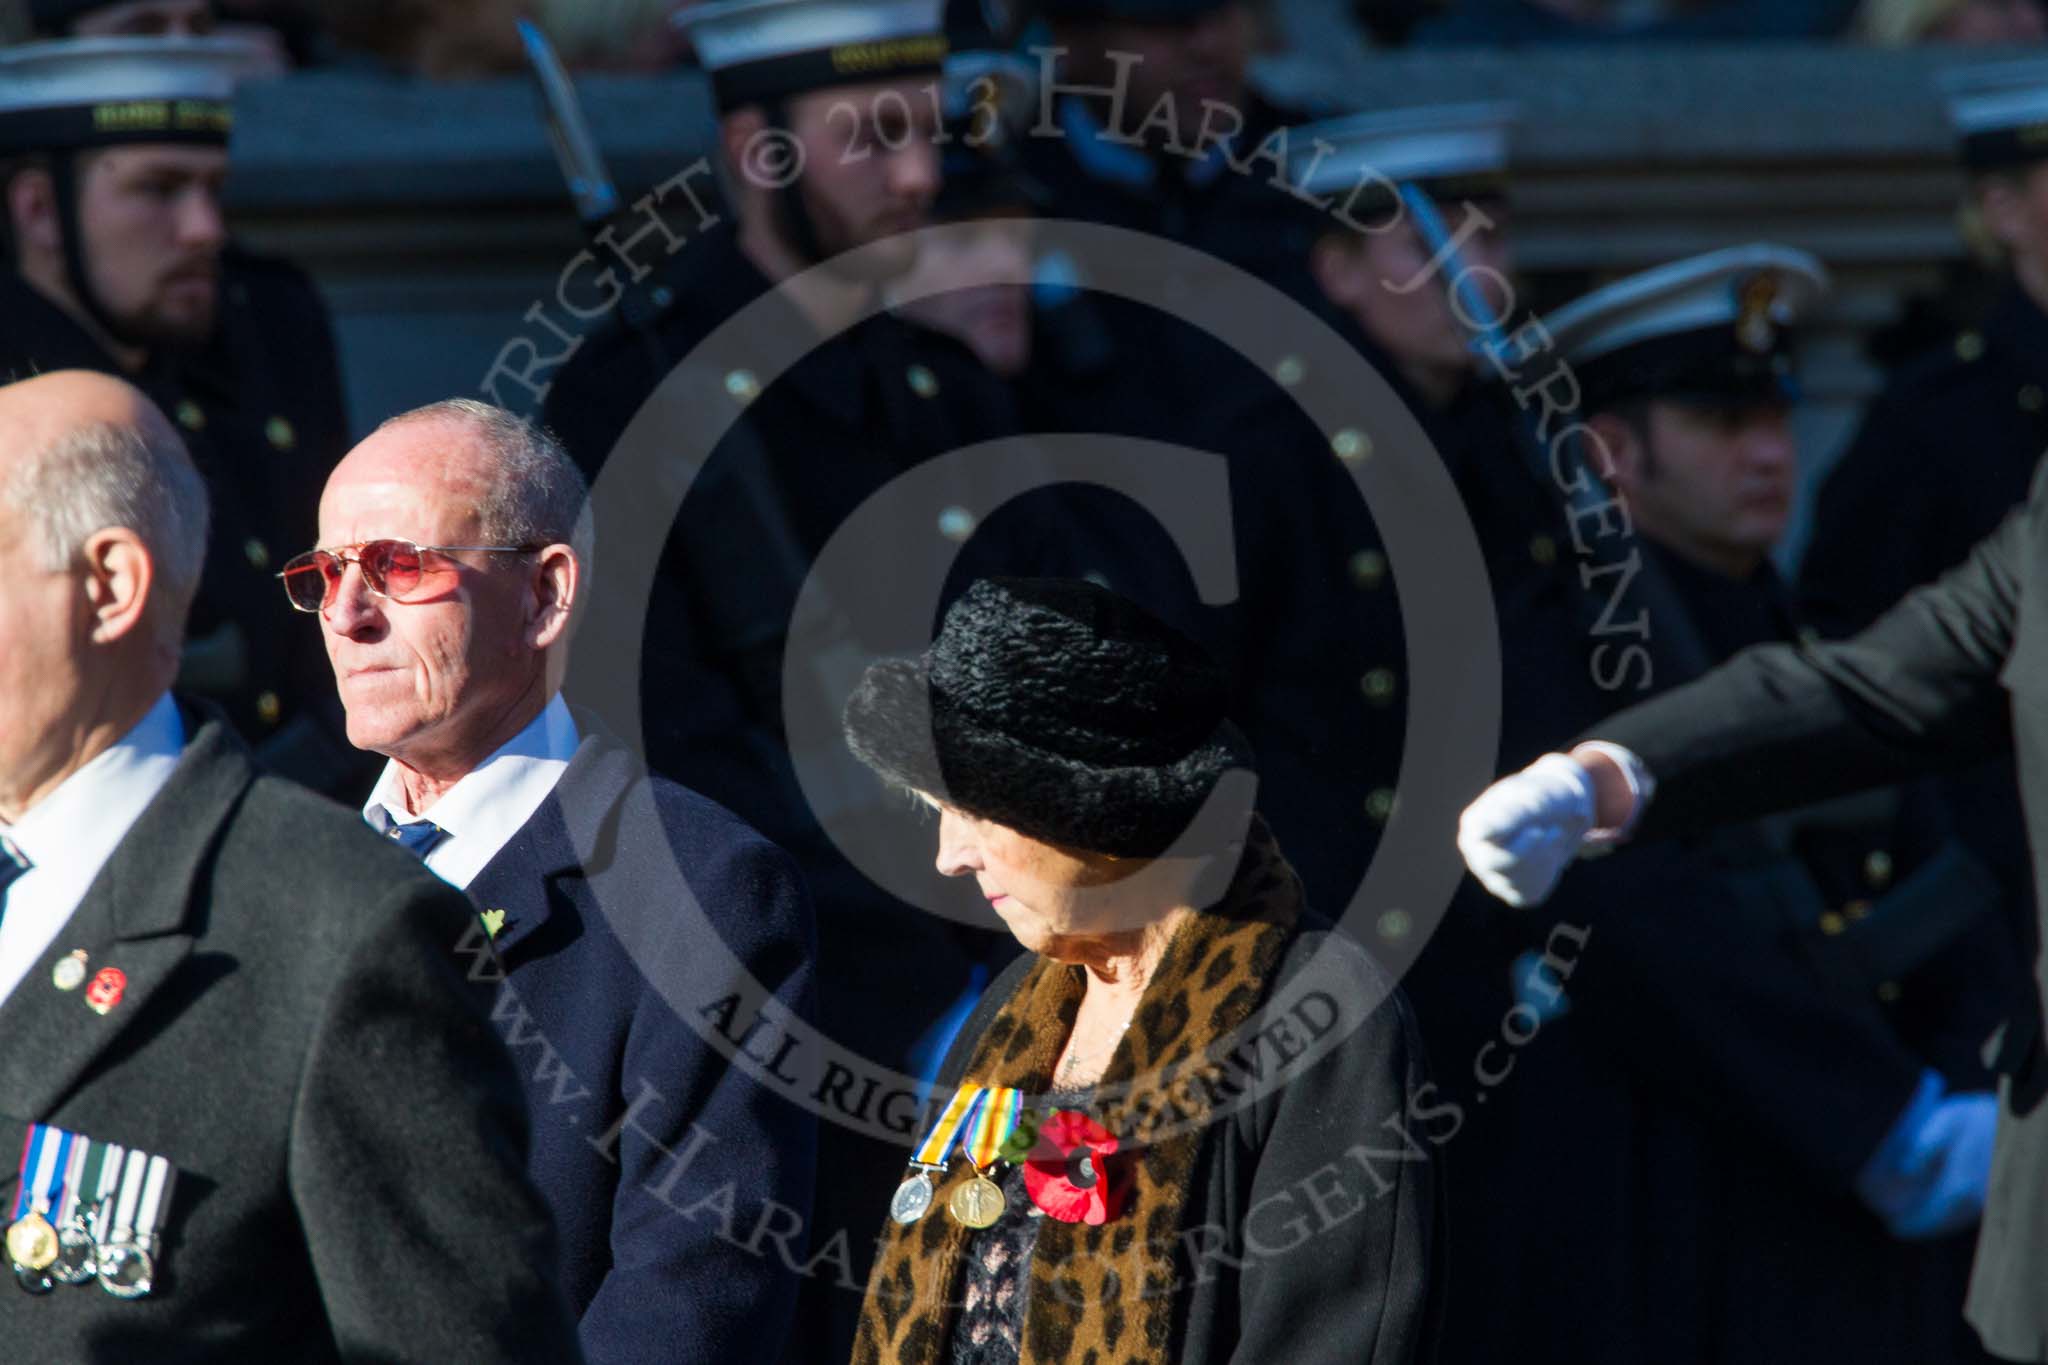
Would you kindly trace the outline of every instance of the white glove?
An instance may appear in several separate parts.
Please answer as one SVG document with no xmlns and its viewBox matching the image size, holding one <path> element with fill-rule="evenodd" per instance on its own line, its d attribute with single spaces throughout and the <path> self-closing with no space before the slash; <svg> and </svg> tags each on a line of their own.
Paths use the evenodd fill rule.
<svg viewBox="0 0 2048 1365">
<path fill-rule="evenodd" d="M 1533 907 L 1547 898 L 1595 825 L 1595 795 L 1591 778 L 1579 764 L 1565 755 L 1550 753 L 1521 772 L 1496 782 L 1463 811 L 1457 843 L 1469 869 L 1489 892 L 1513 907 Z"/>
</svg>

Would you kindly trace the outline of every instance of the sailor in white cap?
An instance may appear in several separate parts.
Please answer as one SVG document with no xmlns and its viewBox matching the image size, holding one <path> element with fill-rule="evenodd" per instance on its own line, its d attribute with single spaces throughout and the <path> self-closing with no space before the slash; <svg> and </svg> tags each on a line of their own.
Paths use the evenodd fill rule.
<svg viewBox="0 0 2048 1365">
<path fill-rule="evenodd" d="M 1578 300 L 1545 318 L 1553 342 L 1579 377 L 1585 419 L 1599 440 L 1597 465 L 1626 503 L 1634 529 L 1672 555 L 1674 562 L 1744 584 L 1768 570 L 1769 555 L 1787 528 L 1797 489 L 1797 457 L 1789 421 L 1794 388 L 1790 325 L 1809 310 L 1828 286 L 1825 271 L 1811 255 L 1789 248 L 1759 244 L 1708 253 L 1629 277 Z"/>
<path fill-rule="evenodd" d="M 2038 713 L 2039 670 L 2027 668 L 2016 639 L 2039 573 L 2040 507 L 2029 509 L 1938 584 L 1913 595 L 1862 636 L 1835 646 L 1795 635 L 1790 609 L 1757 593 L 1767 526 L 1782 521 L 1786 329 L 1824 284 L 1812 259 L 1777 248 L 1746 248 L 1640 275 L 1558 312 L 1549 325 L 1586 387 L 1588 422 L 1607 449 L 1626 518 L 1677 593 L 1654 622 L 1660 661 L 1689 650 L 1697 659 L 1662 687 L 1714 666 L 1690 685 L 1601 721 L 1579 743 L 1495 784 L 1463 813 L 1458 844 L 1478 880 L 1512 906 L 1543 902 L 1580 852 L 1654 834 L 1699 837 L 1718 826 L 1961 765 L 2010 743 L 2013 719 Z M 2048 1330 L 2038 1293 L 2043 1139 L 2024 1115 L 1997 1142 L 2000 1172 L 1993 1175 L 1991 1060 L 1943 1041 L 2002 1029 L 1995 1070 L 2024 1076 L 2039 1066 L 2040 1008 L 2011 935 L 2035 933 L 2025 898 L 2006 897 L 1969 847 L 1929 837 L 1917 862 L 1894 846 L 1860 850 L 1837 809 L 1834 827 L 1783 825 L 1822 896 L 1789 915 L 1774 909 L 1758 941 L 1751 897 L 1660 908 L 1661 926 L 1620 905 L 1603 929 L 1605 950 L 1662 1010 L 1681 1012 L 1696 987 L 1737 963 L 1742 1010 L 1703 1009 L 1700 1034 L 1722 1055 L 1750 1037 L 1755 1060 L 1723 1072 L 1770 1103 L 1717 1091 L 1710 1109 L 1748 1116 L 1753 1161 L 1773 1136 L 1804 1168 L 1744 1202 L 1757 1246 L 1792 1245 L 1791 1274 L 1819 1265 L 1857 1285 L 1883 1285 L 1888 1335 L 1871 1344 L 1867 1296 L 1852 1297 L 1825 1339 L 1848 1359 L 1880 1358 L 1921 1325 L 1913 1359 L 1963 1359 L 1943 1335 L 1962 1263 L 1949 1246 L 1900 1247 L 1857 1232 L 1861 1211 L 1839 1212 L 1850 1194 L 1899 1242 L 1936 1238 L 1984 1217 L 1967 1315 L 1998 1356 L 2040 1362 Z M 1788 953 L 1804 966 L 1808 992 L 1760 990 Z M 1654 946 L 1676 934 L 1689 948 L 1657 974 Z M 1798 1322 L 1829 1320 L 1819 1299 L 1800 1293 Z M 2039 783 L 2038 750 L 2028 750 L 2023 781 Z M 1898 830 L 1924 824 L 1909 805 Z"/>
<path fill-rule="evenodd" d="M 2024 497 L 2037 459 L 2048 446 L 2048 60 L 2036 59 L 1959 69 L 1944 81 L 1959 159 L 1969 179 L 1961 216 L 1969 246 L 2000 278 L 1988 312 L 1972 308 L 1890 376 L 1825 484 L 1817 504 L 1813 535 L 1801 569 L 1802 591 L 1814 623 L 1830 636 L 1861 629 L 1911 589 L 1953 566 Z M 1949 297 L 1984 296 L 1982 274 L 1947 288 Z M 2016 825 L 2008 838 L 2016 866 L 2024 866 Z"/>
<path fill-rule="evenodd" d="M 641 684 L 644 723 L 650 765 L 735 810 L 799 859 L 818 911 L 822 1027 L 858 1054 L 901 1069 L 997 945 L 902 903 L 851 864 L 791 771 L 847 759 L 835 725 L 829 753 L 794 755 L 785 716 L 844 706 L 834 660 L 902 651 L 870 623 L 876 605 L 927 589 L 902 587 L 963 553 L 1027 572 L 1037 563 L 1004 557 L 1005 528 L 976 520 L 1002 499 L 920 493 L 875 497 L 923 462 L 1013 433 L 1011 395 L 969 352 L 880 309 L 883 286 L 912 267 L 941 182 L 942 65 L 949 48 L 937 0 L 725 0 L 689 7 L 678 15 L 714 93 L 728 205 L 714 208 L 708 173 L 643 205 L 599 247 L 644 323 L 600 331 L 552 378 L 542 415 L 595 482 L 599 541 L 607 541 L 608 493 L 633 450 L 662 458 L 685 444 L 674 433 L 701 413 L 733 422 L 683 495 L 656 585 L 654 612 L 620 594 L 649 643 Z M 864 1202 L 901 1167 L 900 1152 L 838 1124 L 825 1124 L 812 1248 L 869 1237 L 877 1211 Z M 813 572 L 830 538 L 865 507 L 889 518 L 891 550 L 857 583 Z M 858 1302 L 819 1276 L 820 1305 L 797 1315 L 794 1359 L 846 1359 Z M 832 598 L 836 650 L 798 644 L 796 603 L 813 578 Z M 882 791 L 863 779 L 835 813 L 885 829 L 891 819 Z M 784 371 L 772 356 L 795 341 L 802 359 Z M 916 963 L 916 989 L 904 986 L 903 964 Z M 599 598 L 593 629 L 611 605 Z"/>
<path fill-rule="evenodd" d="M 68 39 L 0 48 L 0 305 L 0 380 L 68 368 L 99 370 L 135 381 L 178 423 L 213 482 L 216 533 L 190 634 L 183 686 L 225 704 L 238 728 L 292 776 L 338 790 L 350 785 L 348 748 L 312 718 L 325 699 L 317 647 L 309 657 L 273 598 L 279 547 L 307 543 L 324 473 L 346 447 L 348 430 L 332 331 L 325 305 L 297 267 L 240 250 L 229 241 L 223 205 L 237 82 L 265 67 L 266 49 L 253 41 L 221 37 L 108 37 Z"/>
<path fill-rule="evenodd" d="M 1632 1060 L 1594 1069 L 1642 1115 L 1629 1136 L 1586 1134 L 1624 1150 L 1617 1164 L 1650 1172 L 1688 1172 L 1677 1152 L 1709 1153 L 1708 1168 L 1748 1172 L 1716 1192 L 1659 1204 L 1665 1213 L 1631 1236 L 1660 1265 L 1665 1242 L 1708 1258 L 1706 1279 L 1733 1284 L 1763 1255 L 1793 1273 L 1888 1287 L 1881 1305 L 1786 1284 L 1797 1305 L 1709 1295 L 1696 1302 L 1711 1338 L 1755 1340 L 1762 1355 L 1731 1349 L 1729 1359 L 1874 1359 L 1911 1340 L 1916 1361 L 1963 1361 L 1953 1334 L 1968 1257 L 1950 1234 L 1973 1224 L 1985 1204 L 1995 1112 L 1990 1076 L 1968 1048 L 1944 1047 L 1942 1038 L 1981 1038 L 1998 1026 L 2018 987 L 1995 888 L 1960 844 L 1942 844 L 1943 813 L 1927 802 L 1875 804 L 1871 812 L 1791 812 L 1766 840 L 1745 827 L 1699 841 L 1681 855 L 1686 883 L 1645 888 L 1659 915 L 1618 903 L 1598 927 L 1599 973 L 1572 981 L 1572 1029 L 1594 1052 Z M 1611 515 L 1579 524 L 1585 537 L 1631 536 L 1658 590 L 1649 601 L 1655 689 L 1668 690 L 1754 645 L 1799 645 L 1799 616 L 1770 558 L 1791 514 L 1796 483 L 1794 335 L 1828 287 L 1821 263 L 1795 248 L 1756 244 L 1704 254 L 1624 278 L 1546 316 L 1545 325 L 1579 380 L 1598 467 L 1618 500 Z M 1555 755 L 1493 790 L 1467 813 L 1460 843 L 1484 881 L 1501 889 L 1503 832 L 1579 776 L 1572 760 Z M 1629 1038 L 1690 1039 L 1643 1058 Z"/>
<path fill-rule="evenodd" d="M 1331 214 L 1310 258 L 1315 279 L 1331 304 L 1362 331 L 1378 366 L 1403 386 L 1412 405 L 1439 412 L 1449 409 L 1469 389 L 1480 370 L 1466 328 L 1452 308 L 1449 270 L 1394 194 L 1400 185 L 1413 184 L 1429 193 L 1456 239 L 1467 278 L 1479 283 L 1496 314 L 1509 305 L 1504 284 L 1513 271 L 1508 204 L 1510 140 L 1515 117 L 1512 106 L 1482 103 L 1427 106 L 1352 116 L 1293 129 L 1289 139 L 1289 177 L 1298 193 L 1342 207 Z"/>
</svg>

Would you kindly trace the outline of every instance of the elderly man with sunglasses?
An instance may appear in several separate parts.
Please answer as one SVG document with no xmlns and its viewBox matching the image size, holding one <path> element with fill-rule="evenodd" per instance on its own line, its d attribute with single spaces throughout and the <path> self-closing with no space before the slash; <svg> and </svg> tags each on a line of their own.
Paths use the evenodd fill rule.
<svg viewBox="0 0 2048 1365">
<path fill-rule="evenodd" d="M 563 1278 L 591 1362 L 773 1360 L 790 1321 L 809 1214 L 816 1130 L 763 1040 L 783 1038 L 810 1008 L 813 930 L 807 896 L 790 860 L 732 814 L 641 768 L 626 749 L 572 714 L 559 693 L 573 624 L 589 587 L 586 492 L 577 469 L 545 431 L 488 405 L 456 399 L 393 418 L 342 461 L 329 478 L 318 512 L 322 547 L 291 559 L 280 576 L 293 606 L 318 615 L 353 743 L 390 760 L 363 810 L 366 821 L 472 896 L 479 922 L 455 948 L 494 995 L 493 1014 L 522 1069 L 535 1130 L 530 1171 L 553 1208 L 563 1242 Z"/>
</svg>

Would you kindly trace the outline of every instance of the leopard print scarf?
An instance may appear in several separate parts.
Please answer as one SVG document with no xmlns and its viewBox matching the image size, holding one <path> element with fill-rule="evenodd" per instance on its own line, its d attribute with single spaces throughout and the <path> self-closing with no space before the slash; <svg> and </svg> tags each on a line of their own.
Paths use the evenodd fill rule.
<svg viewBox="0 0 2048 1365">
<path fill-rule="evenodd" d="M 1118 1159 L 1130 1169 L 1130 1190 L 1120 1215 L 1097 1227 L 1042 1219 L 1033 1254 L 1029 1306 L 1021 1341 L 1021 1365 L 1166 1365 L 1175 1347 L 1175 1306 L 1182 1281 L 1174 1265 L 1201 1143 L 1214 1103 L 1212 1047 L 1226 1039 L 1261 1006 L 1301 910 L 1301 885 L 1265 829 L 1255 820 L 1230 888 L 1217 905 L 1188 919 L 1172 938 L 1106 1071 L 1090 1114 L 1120 1137 Z M 856 1338 L 854 1365 L 940 1365 L 948 1348 L 957 1284 L 971 1232 L 945 1213 L 950 1193 L 973 1176 L 966 1163 L 958 1160 L 939 1183 L 931 1213 L 913 1225 L 884 1224 Z M 977 1042 L 964 1074 L 971 1084 L 1015 1086 L 1031 1097 L 1045 1094 L 1085 990 L 1084 969 L 1039 958 Z"/>
</svg>

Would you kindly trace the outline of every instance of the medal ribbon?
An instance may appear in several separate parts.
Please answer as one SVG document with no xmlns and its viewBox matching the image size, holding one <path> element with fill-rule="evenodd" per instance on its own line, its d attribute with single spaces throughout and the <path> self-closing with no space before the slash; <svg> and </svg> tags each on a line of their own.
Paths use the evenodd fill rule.
<svg viewBox="0 0 2048 1365">
<path fill-rule="evenodd" d="M 134 1149 L 128 1149 L 121 1163 L 118 1181 L 118 1193 L 114 1200 L 112 1217 L 106 1235 L 101 1239 L 104 1244 L 131 1242 L 137 1225 L 137 1215 L 141 1205 L 151 1159 L 148 1154 Z"/>
<path fill-rule="evenodd" d="M 948 1103 L 937 1122 L 914 1153 L 911 1165 L 943 1169 L 961 1131 L 979 1111 L 986 1096 L 985 1088 L 961 1085 Z"/>
<path fill-rule="evenodd" d="M 968 1158 L 979 1174 L 991 1166 L 1017 1126 L 1022 1114 L 1022 1092 L 1012 1088 L 996 1087 L 988 1089 L 970 1127 L 966 1148 Z"/>
<path fill-rule="evenodd" d="M 85 1180 L 80 1195 L 89 1205 L 88 1211 L 93 1223 L 96 1240 L 103 1233 L 111 1202 L 116 1192 L 125 1157 L 125 1150 L 120 1144 L 95 1142 L 91 1146 Z"/>
<path fill-rule="evenodd" d="M 80 1212 L 87 1188 L 86 1175 L 93 1151 L 98 1145 L 81 1135 L 75 1138 L 70 1160 L 66 1171 L 62 1193 L 53 1222 L 60 1228 L 81 1219 Z"/>
<path fill-rule="evenodd" d="M 176 1169 L 162 1156 L 150 1156 L 147 1160 L 147 1172 L 136 1222 L 139 1240 L 146 1244 L 152 1242 L 162 1230 L 166 1222 L 176 1175 Z"/>
<path fill-rule="evenodd" d="M 13 1216 L 15 1221 L 52 1208 L 63 1192 L 75 1136 L 67 1131 L 43 1124 L 32 1124 L 26 1134 L 19 1174 L 20 1182 Z"/>
</svg>

